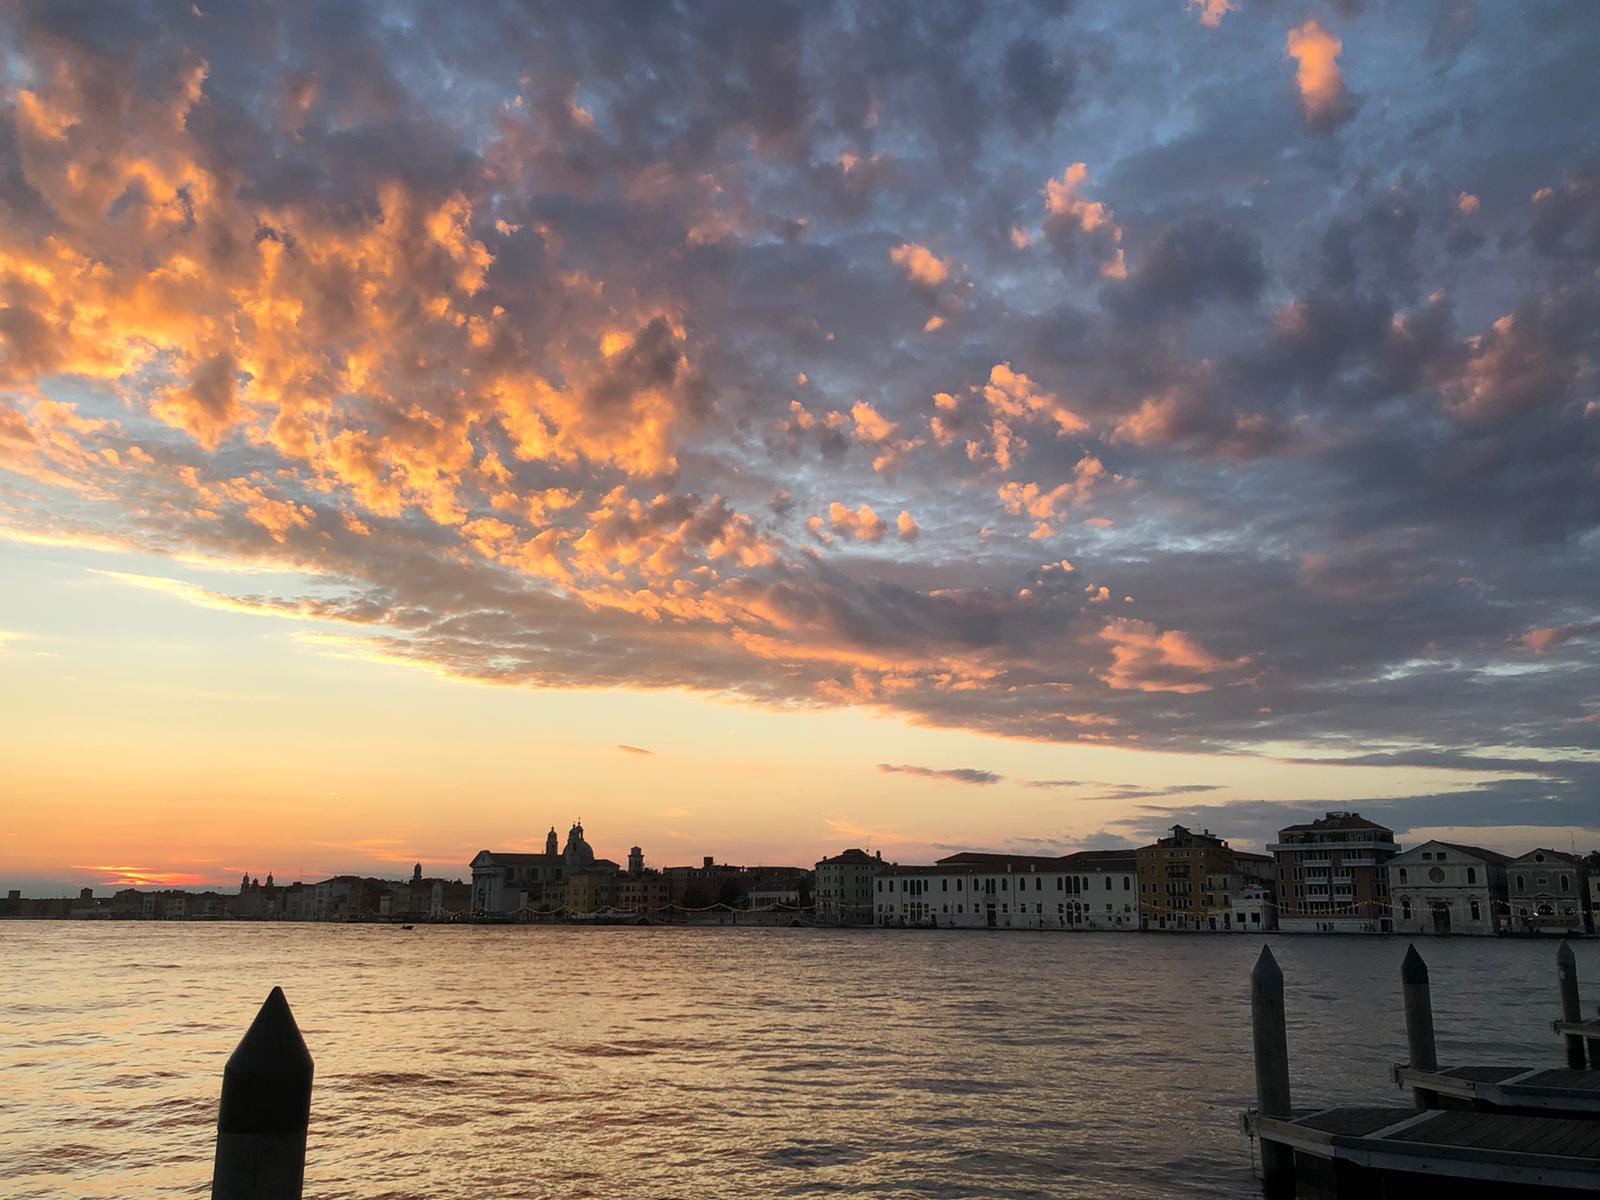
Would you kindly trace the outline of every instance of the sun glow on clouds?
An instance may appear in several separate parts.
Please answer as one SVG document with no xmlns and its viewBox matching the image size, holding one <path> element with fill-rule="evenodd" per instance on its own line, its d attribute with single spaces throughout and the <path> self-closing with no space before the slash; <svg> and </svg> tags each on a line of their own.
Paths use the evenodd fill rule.
<svg viewBox="0 0 1600 1200">
<path fill-rule="evenodd" d="M 960 37 L 929 13 L 843 26 L 828 8 L 740 11 L 731 41 L 708 10 L 655 40 L 660 15 L 554 11 L 515 31 L 463 10 L 444 39 L 407 38 L 387 6 L 355 6 L 334 31 L 308 7 L 267 19 L 246 9 L 109 30 L 10 11 L 0 21 L 11 60 L 0 91 L 0 536 L 9 551 L 104 557 L 92 578 L 162 598 L 220 615 L 280 616 L 302 626 L 247 634 L 349 662 L 406 666 L 457 682 L 723 697 L 787 712 L 843 706 L 925 727 L 1066 745 L 1246 751 L 1268 739 L 1354 743 L 1400 730 L 1421 745 L 1461 747 L 1508 735 L 1561 750 L 1595 678 L 1592 585 L 1569 551 L 1594 536 L 1591 383 L 1600 310 L 1594 172 L 1561 124 L 1511 105 L 1483 124 L 1475 150 L 1420 142 L 1418 170 L 1396 176 L 1381 133 L 1510 70 L 1566 79 L 1553 65 L 1507 59 L 1524 20 L 1514 9 L 1477 13 L 1451 78 L 1387 58 L 1381 47 L 1428 40 L 1411 12 L 1366 12 L 1335 34 L 1318 18 L 1194 0 L 1168 10 L 1156 99 L 1194 124 L 1181 137 L 1102 103 L 1121 64 L 1138 65 L 1153 33 L 1131 11 L 1106 20 L 1092 66 L 1075 11 L 1027 22 L 1003 8 L 977 10 Z M 1517 146 L 1529 179 L 1484 178 L 1497 146 Z M 1431 691 L 1444 661 L 1495 687 Z M 1541 49 L 1557 66 L 1597 40 L 1585 34 Z M 1190 108 L 1195 79 L 1218 80 L 1213 107 Z M 28 638 L 51 617 L 0 610 Z M 269 43 L 297 70 L 282 76 L 255 52 Z M 1381 121 L 1345 85 L 1356 67 Z"/>
</svg>

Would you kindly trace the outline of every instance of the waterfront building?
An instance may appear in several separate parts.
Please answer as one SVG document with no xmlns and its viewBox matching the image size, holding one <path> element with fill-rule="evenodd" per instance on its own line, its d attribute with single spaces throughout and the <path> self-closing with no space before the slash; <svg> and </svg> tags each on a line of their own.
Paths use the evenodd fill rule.
<svg viewBox="0 0 1600 1200">
<path fill-rule="evenodd" d="M 1388 863 L 1394 933 L 1460 934 L 1491 936 L 1503 930 L 1508 911 L 1507 856 L 1486 848 L 1434 840 L 1397 853 Z"/>
<path fill-rule="evenodd" d="M 641 866 L 637 872 L 631 871 L 616 878 L 615 906 L 621 910 L 643 914 L 657 912 L 672 904 L 672 883 L 661 872 Z"/>
<path fill-rule="evenodd" d="M 750 880 L 745 898 L 746 906 L 753 910 L 780 906 L 786 908 L 811 908 L 814 888 L 813 874 L 809 869 L 793 867 L 756 867 L 749 870 Z"/>
<path fill-rule="evenodd" d="M 1273 883 L 1256 881 L 1245 876 L 1231 893 L 1231 919 L 1226 927 L 1234 932 L 1254 932 L 1274 930 L 1278 927 L 1276 893 Z"/>
<path fill-rule="evenodd" d="M 1070 928 L 1092 930 L 1136 930 L 1139 926 L 1137 879 L 1137 853 L 1131 849 L 1082 851 L 1063 857 L 1060 861 L 1066 874 L 1064 890 L 1070 898 L 1066 902 Z"/>
<path fill-rule="evenodd" d="M 569 831 L 566 846 L 561 848 L 556 830 L 552 826 L 547 835 L 543 854 L 481 851 L 472 861 L 472 914 L 482 916 L 502 916 L 528 911 L 550 911 L 565 904 L 565 881 L 571 873 L 593 869 L 617 871 L 616 863 L 598 859 L 585 839 L 581 822 L 575 822 Z"/>
<path fill-rule="evenodd" d="M 820 923 L 843 925 L 869 925 L 875 923 L 873 879 L 876 875 L 887 868 L 880 852 L 870 855 L 858 848 L 850 848 L 835 856 L 821 860 L 815 866 L 816 919 Z"/>
<path fill-rule="evenodd" d="M 887 866 L 873 878 L 873 922 L 883 926 L 1020 929 L 1137 929 L 1134 853 L 1130 850 L 1082 852 L 1062 857 L 961 851 L 930 866 Z"/>
<path fill-rule="evenodd" d="M 561 906 L 570 914 L 588 914 L 609 910 L 617 906 L 619 874 L 614 871 L 583 869 L 569 874 L 565 877 L 563 902 Z"/>
<path fill-rule="evenodd" d="M 1173 826 L 1171 835 L 1136 850 L 1140 924 L 1145 929 L 1207 931 L 1225 929 L 1224 916 L 1231 925 L 1231 897 L 1224 903 L 1226 878 L 1236 869 L 1236 855 L 1226 841 L 1206 830 L 1197 833 L 1180 824 Z"/>
<path fill-rule="evenodd" d="M 802 894 L 798 885 L 777 881 L 760 883 L 753 885 L 746 898 L 748 907 L 753 910 L 765 909 L 774 907 L 793 908 L 797 909 L 803 906 Z"/>
<path fill-rule="evenodd" d="M 1391 927 L 1388 863 L 1400 851 L 1392 831 L 1353 812 L 1333 811 L 1314 821 L 1280 829 L 1277 843 L 1267 846 L 1276 863 L 1276 897 L 1279 929 L 1289 932 L 1390 932 Z"/>
<path fill-rule="evenodd" d="M 1530 851 L 1507 864 L 1510 917 L 1510 927 L 1515 933 L 1586 933 L 1594 930 L 1590 900 L 1589 867 L 1578 855 L 1541 848 Z"/>
</svg>

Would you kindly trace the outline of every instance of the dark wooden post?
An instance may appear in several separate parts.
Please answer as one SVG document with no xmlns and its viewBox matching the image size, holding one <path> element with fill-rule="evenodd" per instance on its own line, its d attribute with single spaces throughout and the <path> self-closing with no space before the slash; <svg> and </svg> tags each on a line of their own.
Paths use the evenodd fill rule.
<svg viewBox="0 0 1600 1200">
<path fill-rule="evenodd" d="M 1251 975 L 1251 1004 L 1258 1114 L 1265 1117 L 1290 1118 L 1291 1108 L 1283 975 L 1269 947 L 1264 944 Z M 1294 1165 L 1292 1148 L 1264 1138 L 1260 1140 L 1263 1188 L 1267 1195 L 1273 1197 L 1292 1196 L 1294 1191 Z"/>
<path fill-rule="evenodd" d="M 1564 937 L 1558 949 L 1557 958 L 1561 1008 L 1563 1022 L 1577 1022 L 1582 1020 L 1581 1007 L 1575 957 L 1569 942 Z M 1575 1034 L 1567 1034 L 1565 1040 L 1569 1068 L 1582 1069 L 1586 1066 L 1584 1038 Z"/>
<path fill-rule="evenodd" d="M 281 989 L 275 986 L 226 1064 L 222 1088 L 211 1200 L 301 1200 L 314 1065 Z"/>
<path fill-rule="evenodd" d="M 1412 943 L 1403 960 L 1401 971 L 1404 1013 L 1410 1066 L 1413 1070 L 1436 1071 L 1438 1066 L 1428 970 L 1424 961 Z M 1420 1088 L 1413 1088 L 1413 1096 L 1418 1107 L 1426 1109 L 1438 1107 L 1437 1095 Z"/>
</svg>

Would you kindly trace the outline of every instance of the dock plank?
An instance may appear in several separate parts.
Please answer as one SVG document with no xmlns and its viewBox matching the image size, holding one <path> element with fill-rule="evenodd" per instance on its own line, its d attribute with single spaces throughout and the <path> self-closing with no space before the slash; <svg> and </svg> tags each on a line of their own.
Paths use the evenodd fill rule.
<svg viewBox="0 0 1600 1200">
<path fill-rule="evenodd" d="M 1426 1144 L 1443 1149 L 1454 1147 L 1497 1151 L 1511 1153 L 1600 1160 L 1600 1123 L 1558 1118 L 1510 1116 L 1499 1114 L 1442 1110 L 1433 1118 L 1397 1132 L 1389 1140 Z"/>
<path fill-rule="evenodd" d="M 1417 1114 L 1419 1110 L 1399 1107 L 1363 1107 L 1333 1109 L 1314 1113 L 1297 1119 L 1295 1123 L 1303 1127 L 1341 1136 L 1367 1136 Z"/>
<path fill-rule="evenodd" d="M 1529 1068 L 1525 1066 L 1495 1065 L 1473 1065 L 1454 1067 L 1437 1072 L 1450 1077 L 1474 1082 L 1491 1083 L 1498 1083 L 1526 1072 Z"/>
</svg>

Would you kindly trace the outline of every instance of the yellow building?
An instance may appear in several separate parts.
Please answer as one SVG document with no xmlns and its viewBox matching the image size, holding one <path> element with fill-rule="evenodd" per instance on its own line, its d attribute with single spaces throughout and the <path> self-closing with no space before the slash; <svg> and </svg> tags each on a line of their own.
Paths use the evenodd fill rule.
<svg viewBox="0 0 1600 1200">
<path fill-rule="evenodd" d="M 1207 891 L 1208 884 L 1235 871 L 1234 854 L 1226 842 L 1207 831 L 1197 833 L 1177 824 L 1170 835 L 1136 851 L 1141 926 L 1148 929 L 1191 930 L 1221 928 L 1228 905 L 1215 890 Z"/>
</svg>

